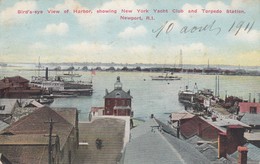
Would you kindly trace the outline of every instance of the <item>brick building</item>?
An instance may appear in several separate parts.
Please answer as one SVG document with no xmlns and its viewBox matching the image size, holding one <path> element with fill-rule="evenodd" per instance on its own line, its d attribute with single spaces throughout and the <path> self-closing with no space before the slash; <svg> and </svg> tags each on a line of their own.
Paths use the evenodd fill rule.
<svg viewBox="0 0 260 164">
<path fill-rule="evenodd" d="M 103 115 L 108 115 L 125 116 L 132 116 L 133 114 L 131 107 L 131 102 L 132 96 L 130 95 L 130 91 L 129 89 L 126 93 L 122 88 L 122 84 L 120 81 L 120 77 L 117 77 L 117 80 L 115 84 L 114 85 L 114 90 L 111 92 L 109 93 L 106 89 L 106 95 L 104 96 L 105 102 L 105 106 Z"/>
<path fill-rule="evenodd" d="M 260 114 L 260 103 L 250 102 L 240 102 L 239 105 L 239 113 L 247 113 L 256 114 Z"/>
</svg>

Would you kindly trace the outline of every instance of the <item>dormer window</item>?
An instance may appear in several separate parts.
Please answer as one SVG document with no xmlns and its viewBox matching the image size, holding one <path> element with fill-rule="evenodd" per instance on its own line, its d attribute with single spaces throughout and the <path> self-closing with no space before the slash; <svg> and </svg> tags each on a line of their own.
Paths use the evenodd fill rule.
<svg viewBox="0 0 260 164">
<path fill-rule="evenodd" d="M 5 110 L 5 105 L 1 105 L 3 106 L 0 106 L 0 110 Z"/>
<path fill-rule="evenodd" d="M 116 94 L 116 97 L 120 97 L 120 93 L 118 91 Z"/>
</svg>

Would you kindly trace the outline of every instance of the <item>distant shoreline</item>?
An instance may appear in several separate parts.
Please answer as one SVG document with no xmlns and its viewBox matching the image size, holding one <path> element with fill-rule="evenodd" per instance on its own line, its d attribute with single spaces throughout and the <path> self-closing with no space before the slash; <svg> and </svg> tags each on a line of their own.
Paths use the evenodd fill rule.
<svg viewBox="0 0 260 164">
<path fill-rule="evenodd" d="M 173 68 L 168 68 L 160 67 L 152 68 L 154 67 L 147 68 L 143 68 L 139 67 L 133 68 L 124 67 L 120 69 L 120 68 L 111 67 L 107 68 L 95 67 L 97 68 L 85 69 L 86 70 L 81 69 L 77 69 L 71 70 L 63 69 L 59 70 L 53 69 L 48 69 L 48 71 L 65 72 L 69 72 L 73 71 L 74 72 L 79 71 L 88 72 L 86 71 L 92 72 L 90 71 L 110 72 L 140 72 L 169 73 L 183 73 L 194 74 L 213 75 L 226 75 L 245 76 L 260 76 L 260 72 L 258 71 L 250 71 L 243 69 L 234 69 L 236 70 L 231 69 L 211 68 L 198 69 L 196 68 L 190 69 L 192 68 L 177 68 L 179 67 Z M 44 72 L 46 68 L 36 69 L 38 68 L 34 69 L 16 69 L 19 71 L 37 71 Z"/>
</svg>

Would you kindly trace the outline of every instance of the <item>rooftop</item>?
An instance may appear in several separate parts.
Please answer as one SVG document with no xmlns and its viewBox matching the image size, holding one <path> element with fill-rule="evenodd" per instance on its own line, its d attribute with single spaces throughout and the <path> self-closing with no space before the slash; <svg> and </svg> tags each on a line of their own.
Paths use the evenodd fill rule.
<svg viewBox="0 0 260 164">
<path fill-rule="evenodd" d="M 176 121 L 184 119 L 189 119 L 194 117 L 195 115 L 192 114 L 188 112 L 180 112 L 182 113 L 178 112 L 173 112 L 173 114 L 172 112 L 170 116 L 171 120 L 172 121 Z"/>
<path fill-rule="evenodd" d="M 247 155 L 250 160 L 252 160 L 260 162 L 260 148 L 257 147 L 252 144 L 248 143 L 243 146 L 247 147 L 248 151 Z M 238 151 L 237 151 L 231 155 L 233 157 L 237 159 L 238 159 Z"/>
<path fill-rule="evenodd" d="M 131 99 L 132 97 L 129 93 L 124 91 L 125 90 L 116 89 L 104 96 L 104 98 L 126 98 Z"/>
<path fill-rule="evenodd" d="M 2 108 L 0 111 L 0 115 L 3 114 L 12 114 L 15 108 L 16 102 L 17 104 L 17 99 L 0 99 L 0 105 Z"/>
<path fill-rule="evenodd" d="M 44 134 L 48 134 L 49 132 L 49 124 L 45 122 L 50 121 L 50 119 L 52 119 L 54 123 L 55 122 L 53 126 L 53 133 L 58 135 L 60 139 L 60 149 L 61 147 L 62 149 L 65 144 L 67 139 L 71 132 L 73 128 L 73 125 L 66 120 L 60 115 L 56 112 L 50 108 L 46 106 L 39 108 L 30 114 L 13 123 L 13 124 L 2 131 L 1 134 L 15 134 L 13 135 L 22 134 L 29 134 L 33 135 Z M 70 117 L 75 117 L 75 115 L 71 115 Z"/>
<path fill-rule="evenodd" d="M 171 135 L 160 130 L 159 125 L 155 119 L 149 119 L 144 123 L 132 129 L 131 134 L 131 141 L 127 144 L 123 158 L 125 164 L 133 164 L 140 163 L 144 164 L 157 163 L 163 164 L 176 163 L 210 163 L 201 153 L 199 153 L 196 149 L 192 147 L 187 143 Z"/>
<path fill-rule="evenodd" d="M 79 123 L 79 142 L 84 144 L 80 144 L 74 163 L 97 164 L 104 164 L 102 163 L 110 164 L 114 164 L 119 160 L 124 143 L 125 121 L 121 119 L 101 117 L 91 122 Z M 102 146 L 101 150 L 96 148 L 96 138 L 102 139 Z"/>
<path fill-rule="evenodd" d="M 0 81 L 3 81 L 4 82 L 8 80 L 10 82 L 24 83 L 28 83 L 30 81 L 20 76 L 15 76 L 13 77 L 6 77 Z"/>
<path fill-rule="evenodd" d="M 241 123 L 242 122 L 249 125 L 260 125 L 260 114 L 255 114 L 245 113 L 241 119 Z"/>
</svg>

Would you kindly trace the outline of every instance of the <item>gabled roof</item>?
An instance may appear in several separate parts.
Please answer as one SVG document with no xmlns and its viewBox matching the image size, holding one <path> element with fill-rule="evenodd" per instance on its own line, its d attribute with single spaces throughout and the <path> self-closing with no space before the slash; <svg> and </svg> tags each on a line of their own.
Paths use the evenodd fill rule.
<svg viewBox="0 0 260 164">
<path fill-rule="evenodd" d="M 76 121 L 77 109 L 75 108 L 51 108 L 54 110 L 66 120 L 70 123 L 75 127 L 76 125 Z"/>
<path fill-rule="evenodd" d="M 104 96 L 104 98 L 126 98 L 131 99 L 132 97 L 130 94 L 121 89 L 114 89 L 113 91 Z"/>
<path fill-rule="evenodd" d="M 0 151 L 4 151 L 4 155 L 13 163 L 20 164 L 31 164 L 39 163 L 44 164 L 48 163 L 48 146 L 44 145 L 34 146 L 29 145 L 21 146 L 12 146 L 4 145 L 0 147 Z"/>
<path fill-rule="evenodd" d="M 8 81 L 10 82 L 23 83 L 27 83 L 30 81 L 20 76 L 15 76 L 13 77 L 6 77 L 0 81 L 10 80 Z"/>
<path fill-rule="evenodd" d="M 66 120 L 60 115 L 56 112 L 50 108 L 46 106 L 43 107 L 36 110 L 32 113 L 22 118 L 16 122 L 13 123 L 13 124 L 2 131 L 1 134 L 6 133 L 10 133 L 15 135 L 18 134 L 29 134 L 33 135 L 44 134 L 49 134 L 49 123 L 45 123 L 51 120 L 52 119 L 53 122 L 55 122 L 53 126 L 53 134 L 57 134 L 60 139 L 60 148 L 62 149 L 66 142 L 66 141 L 70 134 L 73 128 L 73 125 Z"/>
<path fill-rule="evenodd" d="M 198 135 L 199 129 L 200 128 L 201 128 L 202 136 L 204 133 L 204 131 L 215 130 L 221 132 L 225 132 L 225 131 L 209 123 L 201 118 L 197 116 L 194 117 L 188 121 L 184 123 L 180 126 L 180 131 L 183 136 L 188 139 L 189 138 L 195 135 Z M 201 127 L 198 126 L 201 125 Z M 212 135 L 214 135 L 213 132 Z M 217 137 L 217 134 L 216 135 Z"/>
<path fill-rule="evenodd" d="M 22 145 L 43 145 L 48 146 L 49 139 L 48 134 L 44 135 L 45 134 L 17 134 L 15 135 L 0 135 L 0 144 L 1 146 L 6 145 L 10 146 L 11 145 L 21 146 Z M 53 135 L 52 144 L 55 144 L 55 135 Z"/>
</svg>

